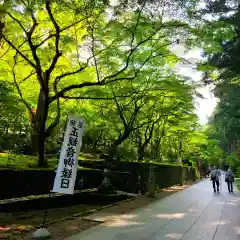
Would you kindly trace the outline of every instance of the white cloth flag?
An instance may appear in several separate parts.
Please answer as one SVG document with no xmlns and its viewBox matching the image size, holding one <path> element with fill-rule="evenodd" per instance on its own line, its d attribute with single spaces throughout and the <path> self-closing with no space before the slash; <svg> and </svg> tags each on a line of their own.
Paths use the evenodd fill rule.
<svg viewBox="0 0 240 240">
<path fill-rule="evenodd" d="M 74 189 L 77 172 L 78 166 L 78 159 L 80 151 L 82 144 L 82 138 L 85 126 L 85 122 L 84 119 L 77 116 L 69 116 L 66 130 L 65 131 L 64 141 L 62 147 L 60 157 L 53 188 L 52 192 L 62 193 L 69 194 L 74 194 Z"/>
</svg>

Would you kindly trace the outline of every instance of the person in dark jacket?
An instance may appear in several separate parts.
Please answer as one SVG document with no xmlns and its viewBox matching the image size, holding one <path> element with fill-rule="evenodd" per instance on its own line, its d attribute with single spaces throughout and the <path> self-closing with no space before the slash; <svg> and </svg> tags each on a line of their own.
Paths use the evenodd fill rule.
<svg viewBox="0 0 240 240">
<path fill-rule="evenodd" d="M 208 170 L 208 175 L 210 178 L 211 171 L 211 167 L 209 165 Z"/>
<path fill-rule="evenodd" d="M 232 170 L 229 168 L 226 173 L 225 176 L 225 182 L 227 183 L 228 187 L 228 189 L 229 193 L 233 193 L 233 188 L 234 176 Z"/>
<path fill-rule="evenodd" d="M 221 174 L 219 169 L 217 169 L 219 168 L 214 166 L 212 171 L 211 172 L 210 177 L 210 181 L 212 181 L 214 192 L 216 192 L 216 185 L 217 187 L 217 192 L 219 192 L 220 178 Z"/>
</svg>

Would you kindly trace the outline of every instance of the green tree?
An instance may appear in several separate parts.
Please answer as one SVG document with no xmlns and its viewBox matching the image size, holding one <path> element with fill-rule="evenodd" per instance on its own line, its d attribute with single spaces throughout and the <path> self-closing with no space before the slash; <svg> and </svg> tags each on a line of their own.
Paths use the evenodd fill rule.
<svg viewBox="0 0 240 240">
<path fill-rule="evenodd" d="M 1 49 L 3 68 L 9 71 L 23 102 L 32 116 L 32 141 L 39 158 L 39 165 L 43 166 L 47 164 L 44 154 L 44 143 L 59 123 L 61 99 L 105 99 L 104 95 L 92 95 L 90 89 L 96 90 L 105 85 L 123 81 L 133 80 L 142 72 L 144 68 L 153 58 L 157 58 L 166 53 L 166 47 L 174 42 L 178 42 L 178 36 L 186 33 L 187 23 L 175 20 L 163 19 L 157 10 L 154 15 L 150 14 L 152 6 L 145 2 L 137 6 L 136 11 L 118 12 L 117 16 L 106 18 L 107 9 L 104 2 L 98 1 L 61 1 L 57 2 L 48 0 L 44 1 L 17 1 L 13 7 L 4 6 L 4 20 L 5 28 L 2 37 L 4 44 Z M 30 96 L 36 107 L 36 113 L 32 111 Z M 34 89 L 37 97 L 32 97 L 28 89 Z M 55 109 L 54 114 L 50 113 L 50 109 Z M 53 120 L 50 115 L 55 116 Z"/>
<path fill-rule="evenodd" d="M 216 108 L 209 122 L 211 130 L 206 133 L 210 138 L 209 146 L 213 146 L 210 148 L 205 145 L 205 151 L 208 156 L 209 160 L 216 163 L 217 156 L 213 161 L 214 155 L 223 157 L 222 149 L 228 156 L 236 152 L 239 144 L 239 122 L 238 118 L 239 94 L 239 53 L 240 49 L 239 40 L 239 26 L 240 10 L 238 1 L 224 1 L 218 0 L 216 1 L 206 1 L 204 6 L 196 11 L 196 9 L 190 12 L 195 20 L 193 31 L 197 38 L 193 44 L 195 44 L 203 49 L 203 60 L 198 69 L 204 72 L 203 82 L 207 84 L 212 83 L 214 86 L 214 94 L 219 100 Z"/>
<path fill-rule="evenodd" d="M 26 132 L 27 124 L 26 112 L 24 106 L 20 103 L 19 99 L 11 86 L 9 86 L 8 82 L 4 81 L 0 82 L 0 109 L 1 113 L 0 120 L 0 145 L 1 145 L 0 149 L 5 149 L 8 147 L 12 150 L 13 146 L 13 142 L 12 140 L 17 136 L 13 136 L 7 141 L 8 134 L 14 134 L 18 132 L 20 135 L 24 132 Z M 14 142 L 17 143 L 17 141 Z"/>
</svg>

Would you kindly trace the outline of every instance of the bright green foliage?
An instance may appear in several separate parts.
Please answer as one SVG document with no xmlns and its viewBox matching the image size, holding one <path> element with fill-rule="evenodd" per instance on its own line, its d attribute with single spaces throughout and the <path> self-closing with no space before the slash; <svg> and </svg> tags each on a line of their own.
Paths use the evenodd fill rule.
<svg viewBox="0 0 240 240">
<path fill-rule="evenodd" d="M 26 110 L 24 106 L 22 105 L 17 96 L 14 92 L 12 87 L 6 82 L 2 81 L 1 83 L 0 81 L 0 113 L 1 111 L 0 120 L 0 149 L 3 149 L 10 145 L 11 147 L 16 141 L 17 143 L 16 135 L 13 134 L 17 133 L 19 135 L 21 135 L 25 130 L 26 132 L 27 125 Z"/>
<path fill-rule="evenodd" d="M 240 161 L 238 157 L 234 154 L 230 154 L 232 155 L 227 156 L 226 161 L 227 162 L 230 167 L 231 165 L 232 170 L 236 172 L 237 168 L 239 168 L 240 166 Z"/>
<path fill-rule="evenodd" d="M 191 13 L 194 20 L 192 32 L 196 37 L 196 41 L 192 41 L 192 45 L 200 46 L 203 50 L 204 61 L 198 67 L 199 70 L 204 72 L 203 80 L 205 84 L 214 83 L 214 94 L 219 100 L 216 108 L 209 122 L 209 126 L 206 132 L 210 141 L 206 148 L 209 158 L 212 163 L 223 162 L 232 165 L 235 171 L 239 161 L 235 153 L 239 151 L 239 135 L 240 131 L 239 126 L 239 101 L 240 97 L 239 92 L 239 62 L 240 64 L 239 20 L 240 13 L 239 8 L 239 3 L 236 1 L 224 1 L 219 0 L 215 1 L 206 1 L 202 8 L 197 10 L 192 9 Z M 219 157 L 214 159 L 214 155 Z"/>
<path fill-rule="evenodd" d="M 1 41 L 0 58 L 0 81 L 6 82 L 6 86 L 11 84 L 13 88 L 7 88 L 2 91 L 6 96 L 5 100 L 7 109 L 4 113 L 4 119 L 10 113 L 19 111 L 17 104 L 10 104 L 8 99 L 13 98 L 21 102 L 20 108 L 25 107 L 18 116 L 28 120 L 31 114 L 32 120 L 25 132 L 31 133 L 34 145 L 38 145 L 39 164 L 44 165 L 44 153 L 56 155 L 61 145 L 66 119 L 69 113 L 84 116 L 87 123 L 84 139 L 83 151 L 93 154 L 109 154 L 110 158 L 126 159 L 151 160 L 173 162 L 188 160 L 199 155 L 203 158 L 212 161 L 213 156 L 218 151 L 216 142 L 210 142 L 204 133 L 199 130 L 198 120 L 195 114 L 193 94 L 196 90 L 194 85 L 188 82 L 186 78 L 176 73 L 175 66 L 183 60 L 171 51 L 170 46 L 177 44 L 181 41 L 185 42 L 193 33 L 188 23 L 187 12 L 194 8 L 197 1 L 157 1 L 157 6 L 148 1 L 138 4 L 132 2 L 131 8 L 126 5 L 113 6 L 107 1 L 84 1 L 80 0 L 68 1 L 45 1 L 16 1 L 15 6 L 6 4 L 2 5 L 2 16 L 5 26 Z M 29 137 L 25 136 L 26 141 L 30 147 Z"/>
</svg>

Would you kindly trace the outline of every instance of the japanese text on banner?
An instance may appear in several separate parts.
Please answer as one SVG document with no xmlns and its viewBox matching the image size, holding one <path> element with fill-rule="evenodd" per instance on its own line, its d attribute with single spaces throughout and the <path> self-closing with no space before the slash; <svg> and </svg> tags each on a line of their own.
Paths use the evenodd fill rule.
<svg viewBox="0 0 240 240">
<path fill-rule="evenodd" d="M 83 119 L 75 116 L 69 116 L 68 122 L 61 151 L 60 159 L 55 179 L 53 189 L 52 191 L 60 193 L 73 194 L 77 171 L 78 163 L 78 159 L 82 142 L 82 136 L 84 131 L 85 123 Z"/>
</svg>

